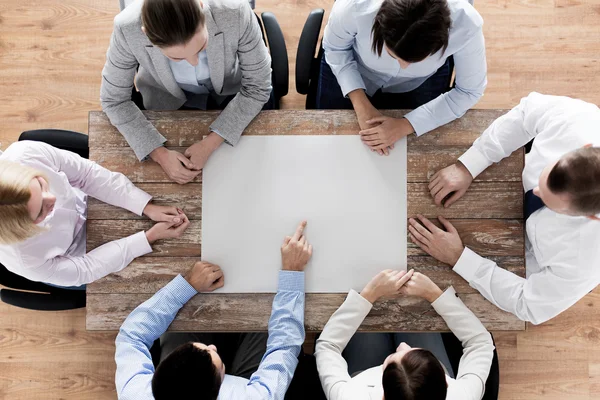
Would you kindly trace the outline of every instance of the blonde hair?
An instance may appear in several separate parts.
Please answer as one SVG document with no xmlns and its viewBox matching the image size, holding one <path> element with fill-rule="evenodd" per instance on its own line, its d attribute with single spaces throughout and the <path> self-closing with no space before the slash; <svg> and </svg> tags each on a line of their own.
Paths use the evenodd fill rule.
<svg viewBox="0 0 600 400">
<path fill-rule="evenodd" d="M 38 227 L 31 218 L 27 205 L 31 195 L 30 184 L 31 180 L 43 174 L 33 168 L 8 161 L 0 160 L 0 243 L 5 244 L 14 244 L 25 240 L 43 231 L 43 228 Z"/>
</svg>

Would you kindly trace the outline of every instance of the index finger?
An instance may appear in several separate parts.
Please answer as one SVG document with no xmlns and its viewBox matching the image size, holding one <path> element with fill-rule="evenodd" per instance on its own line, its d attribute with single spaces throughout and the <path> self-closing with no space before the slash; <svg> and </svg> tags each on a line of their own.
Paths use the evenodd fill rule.
<svg viewBox="0 0 600 400">
<path fill-rule="evenodd" d="M 440 229 L 428 220 L 428 219 L 421 215 L 417 215 L 417 217 L 422 224 L 431 232 L 433 233 L 435 230 L 439 230 Z"/>
<path fill-rule="evenodd" d="M 298 226 L 292 238 L 292 241 L 298 241 L 303 234 L 305 228 L 307 224 L 307 221 L 302 221 Z"/>
<path fill-rule="evenodd" d="M 415 270 L 411 269 L 398 280 L 398 284 L 400 287 L 405 285 L 404 284 L 410 280 L 413 275 L 414 271 Z"/>
<path fill-rule="evenodd" d="M 379 126 L 359 131 L 359 134 L 363 136 L 366 135 L 372 135 L 378 133 L 379 129 Z"/>
</svg>

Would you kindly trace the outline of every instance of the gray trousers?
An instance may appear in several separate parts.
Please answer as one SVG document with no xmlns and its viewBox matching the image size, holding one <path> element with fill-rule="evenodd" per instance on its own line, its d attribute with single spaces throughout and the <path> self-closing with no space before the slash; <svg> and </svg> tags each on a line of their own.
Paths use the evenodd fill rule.
<svg viewBox="0 0 600 400">
<path fill-rule="evenodd" d="M 171 352 L 181 345 L 190 342 L 199 342 L 208 345 L 215 345 L 217 348 L 217 352 L 225 365 L 227 374 L 242 377 L 248 379 L 257 370 L 266 351 L 268 337 L 268 333 L 175 333 L 167 332 L 161 336 L 160 340 L 161 346 L 161 361 L 165 359 Z"/>
<path fill-rule="evenodd" d="M 414 348 L 422 348 L 431 351 L 437 358 L 445 369 L 448 376 L 454 378 L 453 371 L 440 333 L 356 333 L 346 347 L 342 354 L 348 365 L 348 371 L 351 377 L 367 369 L 383 364 L 387 356 L 395 352 L 397 347 L 403 342 Z"/>
</svg>

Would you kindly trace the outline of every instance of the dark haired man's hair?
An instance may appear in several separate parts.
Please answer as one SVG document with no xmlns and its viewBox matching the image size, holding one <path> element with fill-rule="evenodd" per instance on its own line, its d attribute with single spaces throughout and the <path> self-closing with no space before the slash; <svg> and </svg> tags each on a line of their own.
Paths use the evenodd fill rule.
<svg viewBox="0 0 600 400">
<path fill-rule="evenodd" d="M 404 61 L 412 63 L 419 62 L 441 49 L 446 50 L 448 44 L 451 21 L 450 11 L 447 4 L 447 0 L 384 0 L 375 18 L 372 30 L 372 51 L 381 56 L 384 44 L 397 57 Z"/>
<path fill-rule="evenodd" d="M 198 0 L 145 0 L 141 11 L 142 22 L 145 32 L 150 42 L 159 47 L 167 47 L 175 45 L 183 45 L 189 42 L 196 33 L 200 27 L 204 26 L 205 20 L 204 14 L 200 7 Z"/>
<path fill-rule="evenodd" d="M 208 351 L 196 347 L 190 342 L 178 347 L 159 364 L 152 379 L 152 389 L 155 400 L 169 400 L 173 399 L 182 400 L 216 400 L 222 381 L 220 373 L 216 368 Z"/>
<path fill-rule="evenodd" d="M 444 370 L 437 358 L 428 350 L 421 349 L 414 349 L 404 355 L 400 363 L 391 362 L 384 370 L 382 381 L 384 392 L 384 396 L 386 400 L 445 400 L 447 392 L 447 384 Z"/>
<path fill-rule="evenodd" d="M 569 153 L 560 159 L 552 169 L 548 177 L 547 184 L 550 191 L 556 194 L 567 194 L 570 200 L 573 211 L 588 216 L 600 213 L 600 148 L 586 147 Z"/>
</svg>

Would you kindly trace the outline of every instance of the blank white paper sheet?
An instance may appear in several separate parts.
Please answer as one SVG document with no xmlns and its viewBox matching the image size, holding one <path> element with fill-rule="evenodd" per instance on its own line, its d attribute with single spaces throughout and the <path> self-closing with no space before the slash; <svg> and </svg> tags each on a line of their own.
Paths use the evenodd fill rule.
<svg viewBox="0 0 600 400">
<path fill-rule="evenodd" d="M 351 289 L 361 290 L 375 274 L 385 269 L 406 269 L 406 224 L 407 202 L 406 189 L 407 173 L 406 140 L 398 141 L 388 157 L 378 155 L 365 146 L 358 136 L 244 136 L 235 147 L 223 145 L 210 158 L 203 171 L 202 210 L 202 260 L 220 265 L 225 275 L 225 286 L 218 292 L 276 292 L 281 260 L 280 248 L 286 235 L 292 235 L 300 222 L 305 219 L 308 223 L 305 235 L 314 248 L 313 256 L 305 271 L 306 292 L 347 292 Z"/>
</svg>

